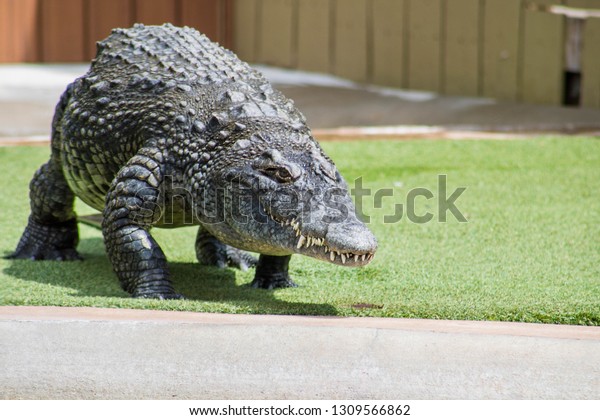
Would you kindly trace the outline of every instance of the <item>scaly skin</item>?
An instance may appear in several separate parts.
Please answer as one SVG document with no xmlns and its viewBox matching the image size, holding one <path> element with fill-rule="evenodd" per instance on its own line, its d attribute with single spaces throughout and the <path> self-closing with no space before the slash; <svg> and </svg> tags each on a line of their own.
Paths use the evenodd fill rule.
<svg viewBox="0 0 600 420">
<path fill-rule="evenodd" d="M 378 244 L 368 229 L 357 218 L 344 181 L 333 164 L 314 140 L 302 114 L 255 70 L 193 29 L 167 25 L 115 29 L 107 39 L 98 43 L 98 52 L 88 72 L 68 86 L 57 106 L 52 127 L 52 152 L 50 160 L 35 175 L 31 183 L 31 218 L 12 258 L 72 260 L 80 258 L 75 250 L 78 235 L 73 205 L 74 195 L 103 213 L 103 234 L 108 256 L 123 288 L 135 297 L 180 298 L 171 284 L 165 255 L 150 233 L 151 227 L 174 227 L 192 224 L 199 225 L 195 251 L 201 264 L 245 269 L 257 265 L 253 286 L 267 289 L 295 286 L 287 273 L 291 253 L 299 253 L 343 265 L 360 266 L 370 262 Z M 258 260 L 240 249 L 262 253 Z"/>
</svg>

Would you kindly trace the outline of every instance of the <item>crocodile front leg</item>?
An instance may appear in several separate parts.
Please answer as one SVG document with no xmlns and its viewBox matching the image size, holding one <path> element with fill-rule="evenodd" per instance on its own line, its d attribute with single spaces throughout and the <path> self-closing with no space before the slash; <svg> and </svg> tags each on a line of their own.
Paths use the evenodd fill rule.
<svg viewBox="0 0 600 420">
<path fill-rule="evenodd" d="M 288 273 L 289 263 L 292 255 L 282 256 L 272 256 L 261 254 L 257 265 L 254 279 L 250 286 L 256 288 L 273 289 L 277 288 L 298 287 L 291 279 Z"/>
<path fill-rule="evenodd" d="M 161 154 L 142 149 L 117 175 L 108 193 L 106 205 L 103 215 L 103 234 L 108 256 L 123 288 L 134 297 L 144 298 L 177 299 L 183 297 L 175 292 L 169 277 L 166 258 L 160 247 L 149 232 L 152 224 L 160 218 L 161 209 L 158 204 L 159 186 L 162 180 L 161 162 L 156 160 Z"/>
</svg>

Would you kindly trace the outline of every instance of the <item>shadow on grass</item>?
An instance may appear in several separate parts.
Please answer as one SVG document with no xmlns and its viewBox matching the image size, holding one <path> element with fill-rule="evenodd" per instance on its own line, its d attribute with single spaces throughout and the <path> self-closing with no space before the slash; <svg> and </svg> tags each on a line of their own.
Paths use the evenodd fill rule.
<svg viewBox="0 0 600 420">
<path fill-rule="evenodd" d="M 238 308 L 242 308 L 243 312 L 254 313 L 303 314 L 336 315 L 337 311 L 333 306 L 326 304 L 296 303 L 279 300 L 274 294 L 277 292 L 251 288 L 249 284 L 237 285 L 236 280 L 236 273 L 234 269 L 224 269 L 202 266 L 197 263 L 169 262 L 169 268 L 175 289 L 187 298 L 186 302 L 198 303 L 200 308 L 202 303 L 213 302 Z M 55 294 L 57 301 L 66 296 L 109 298 L 129 298 L 128 294 L 122 290 L 104 251 L 104 246 L 100 238 L 88 238 L 82 240 L 78 248 L 84 259 L 83 261 L 62 262 L 50 261 L 8 260 L 8 266 L 3 270 L 5 274 L 23 280 L 57 287 Z M 39 301 L 50 301 L 53 297 L 45 296 Z"/>
</svg>

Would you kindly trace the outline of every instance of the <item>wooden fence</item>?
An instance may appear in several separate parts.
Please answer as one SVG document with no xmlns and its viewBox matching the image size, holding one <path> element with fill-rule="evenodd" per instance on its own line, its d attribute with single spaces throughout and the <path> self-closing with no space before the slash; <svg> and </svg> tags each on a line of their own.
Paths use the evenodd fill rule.
<svg viewBox="0 0 600 420">
<path fill-rule="evenodd" d="M 561 4 L 575 7 L 600 8 L 600 0 L 108 0 L 0 0 L 0 62 L 58 62 L 87 61 L 95 54 L 95 42 L 105 37 L 111 28 L 129 26 L 135 22 L 157 24 L 165 22 L 196 27 L 214 40 L 232 48 L 242 58 L 248 61 L 336 74 L 360 82 L 456 95 L 480 96 L 534 103 L 562 104 L 565 90 L 565 45 L 567 29 L 564 17 L 534 10 L 542 6 Z M 584 25 L 581 64 L 580 104 L 600 108 L 600 19 L 588 19 Z"/>
<path fill-rule="evenodd" d="M 227 0 L 0 0 L 0 62 L 68 62 L 89 61 L 95 54 L 95 43 L 107 36 L 112 28 L 130 26 L 136 22 L 148 24 L 161 24 L 165 22 L 195 27 L 205 33 L 214 40 L 229 46 L 231 26 L 229 21 L 231 2 Z"/>
<path fill-rule="evenodd" d="M 533 10 L 538 6 L 564 4 L 573 7 L 600 8 L 600 0 L 410 0 L 233 0 L 233 48 L 240 56 L 249 61 L 336 74 L 356 81 L 456 95 L 482 96 L 508 100 L 535 103 L 562 104 L 565 87 L 565 17 Z M 600 19 L 590 19 L 585 23 L 581 77 L 581 105 L 600 108 Z"/>
</svg>

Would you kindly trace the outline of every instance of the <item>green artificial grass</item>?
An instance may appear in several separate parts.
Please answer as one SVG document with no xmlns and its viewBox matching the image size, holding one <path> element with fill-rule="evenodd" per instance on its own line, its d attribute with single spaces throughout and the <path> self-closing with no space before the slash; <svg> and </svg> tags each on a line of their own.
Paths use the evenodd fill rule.
<svg viewBox="0 0 600 420">
<path fill-rule="evenodd" d="M 379 239 L 379 250 L 373 263 L 361 269 L 343 268 L 296 255 L 291 261 L 291 274 L 300 287 L 274 291 L 256 290 L 248 287 L 254 272 L 202 267 L 195 263 L 194 247 L 195 227 L 152 231 L 168 256 L 175 288 L 189 299 L 181 301 L 132 300 L 121 290 L 106 257 L 100 231 L 80 223 L 80 249 L 84 262 L 43 262 L 0 260 L 0 305 L 36 305 L 87 306 L 246 313 L 377 316 L 516 321 L 594 325 L 600 324 L 600 141 L 592 137 L 542 137 L 537 139 L 513 141 L 402 141 L 336 142 L 322 143 L 352 187 L 354 178 L 362 177 L 363 188 L 392 190 L 394 197 L 384 197 L 377 209 L 372 196 L 364 199 L 364 212 L 371 217 L 370 226 Z M 29 216 L 28 184 L 34 170 L 48 158 L 47 147 L 0 147 L 2 199 L 0 203 L 0 253 L 13 251 Z M 415 215 L 432 214 L 434 220 L 422 224 L 411 222 L 405 215 L 398 223 L 383 223 L 384 215 L 392 215 L 396 204 L 403 204 L 406 213 L 407 194 L 414 188 L 428 188 L 437 198 L 417 197 Z M 458 187 L 467 187 L 455 204 L 468 221 L 459 223 L 450 212 L 446 224 L 438 221 L 438 174 L 447 175 L 447 197 Z M 76 208 L 80 215 L 92 212 L 79 201 Z"/>
</svg>

